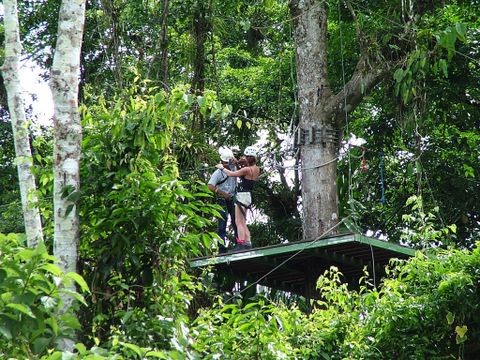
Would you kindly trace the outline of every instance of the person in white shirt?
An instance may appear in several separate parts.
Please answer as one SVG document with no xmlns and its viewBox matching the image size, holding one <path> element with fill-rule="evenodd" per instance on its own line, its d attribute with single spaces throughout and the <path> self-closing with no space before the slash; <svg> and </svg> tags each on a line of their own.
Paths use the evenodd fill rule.
<svg viewBox="0 0 480 360">
<path fill-rule="evenodd" d="M 219 252 L 224 254 L 227 250 L 225 245 L 225 241 L 227 237 L 227 232 L 228 216 L 230 216 L 230 220 L 234 233 L 233 245 L 236 245 L 236 241 L 238 236 L 237 232 L 237 228 L 235 220 L 235 209 L 234 198 L 237 181 L 235 177 L 229 177 L 224 172 L 219 169 L 216 169 L 211 176 L 208 184 L 208 188 L 217 195 L 217 202 L 223 209 L 220 213 L 221 217 L 218 220 L 217 234 L 224 242 L 219 244 Z M 224 167 L 234 171 L 236 170 L 236 160 L 232 151 L 228 148 L 220 148 L 219 151 L 221 162 Z"/>
</svg>

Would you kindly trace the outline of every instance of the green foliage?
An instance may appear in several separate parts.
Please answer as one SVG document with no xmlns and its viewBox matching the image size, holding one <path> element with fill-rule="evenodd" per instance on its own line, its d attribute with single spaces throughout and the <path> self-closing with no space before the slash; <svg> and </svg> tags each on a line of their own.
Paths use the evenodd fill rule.
<svg viewBox="0 0 480 360">
<path fill-rule="evenodd" d="M 414 259 L 394 272 L 395 276 L 385 281 L 380 291 L 369 292 L 364 300 L 362 326 L 360 334 L 355 334 L 355 339 L 361 339 L 367 346 L 355 349 L 352 353 L 353 357 L 370 358 L 389 358 L 401 355 L 405 358 L 446 358 L 450 356 L 461 358 L 475 358 L 479 355 L 478 340 L 478 299 L 478 288 L 475 284 L 478 280 L 477 270 L 480 259 L 480 250 L 478 246 L 473 252 L 465 251 L 441 251 L 436 253 L 434 258 L 430 259 L 419 253 Z M 467 329 L 474 330 L 469 333 Z"/>
<path fill-rule="evenodd" d="M 351 292 L 334 268 L 319 280 L 323 297 L 308 315 L 293 307 L 271 304 L 263 298 L 202 310 L 191 327 L 186 313 L 197 315 L 195 294 L 206 290 L 186 271 L 186 258 L 212 253 L 215 247 L 209 221 L 216 213 L 206 188 L 198 180 L 208 176 L 199 164 L 213 161 L 216 145 L 251 145 L 263 130 L 264 152 L 282 161 L 282 138 L 297 123 L 295 84 L 295 52 L 287 1 L 209 1 L 205 10 L 203 79 L 206 90 L 194 97 L 188 87 L 175 86 L 192 80 L 198 50 L 193 34 L 199 0 L 169 1 L 168 32 L 169 93 L 154 88 L 159 85 L 163 1 L 88 1 L 82 59 L 82 89 L 84 132 L 81 192 L 64 193 L 77 201 L 81 217 L 80 269 L 93 293 L 85 299 L 90 305 L 79 312 L 82 328 L 75 354 L 52 352 L 43 358 L 126 358 L 259 358 L 336 359 L 415 358 L 478 357 L 478 251 L 439 253 L 435 260 L 420 256 L 394 272 L 379 291 L 362 283 L 360 291 Z M 329 2 L 328 47 L 328 71 L 333 90 L 339 92 L 361 55 L 387 62 L 400 61 L 408 51 L 411 56 L 349 118 L 348 131 L 367 139 L 367 173 L 360 170 L 361 149 L 354 149 L 340 161 L 339 185 L 344 214 L 349 213 L 363 229 L 420 247 L 457 242 L 470 248 L 479 235 L 479 202 L 478 65 L 478 1 L 416 2 L 410 10 L 405 2 L 389 1 Z M 299 185 L 264 177 L 257 188 L 256 205 L 269 220 L 251 226 L 254 244 L 264 245 L 300 237 L 301 218 L 298 212 Z M 44 2 L 19 2 L 25 49 L 46 69 L 50 66 L 60 0 Z M 50 140 L 37 137 L 33 144 L 46 238 L 51 234 L 52 154 Z M 0 343 L 18 354 L 48 330 L 49 346 L 54 343 L 53 325 L 31 318 L 28 304 L 1 307 L 11 317 L 27 321 L 18 325 L 18 338 L 11 345 L 2 334 Z M 0 136 L 0 206 L 18 201 L 10 135 Z M 0 207 L 0 230 L 21 231 L 20 207 Z M 384 151 L 386 203 L 380 204 L 378 151 Z M 46 272 L 46 281 L 57 276 Z"/>
<path fill-rule="evenodd" d="M 400 239 L 403 244 L 417 248 L 425 248 L 443 246 L 453 246 L 455 243 L 456 224 L 440 229 L 436 229 L 435 225 L 437 221 L 438 212 L 438 208 L 434 208 L 431 212 L 425 214 L 422 199 L 416 196 L 412 196 L 407 200 L 406 205 L 409 211 L 401 217 L 404 221 L 404 226 L 401 230 L 402 233 Z"/>
<path fill-rule="evenodd" d="M 48 352 L 48 350 L 56 348 L 59 341 L 63 339 L 73 339 L 75 331 L 80 329 L 80 325 L 73 312 L 78 306 L 74 306 L 66 312 L 59 312 L 62 308 L 61 294 L 66 294 L 74 298 L 76 302 L 85 304 L 83 296 L 78 293 L 65 290 L 63 286 L 73 282 L 79 284 L 82 292 L 88 292 L 88 288 L 80 276 L 72 273 L 64 274 L 55 263 L 55 259 L 47 253 L 45 245 L 41 243 L 34 249 L 26 248 L 23 244 L 25 240 L 23 236 L 12 234 L 6 235 L 0 234 L 0 356 L 5 357 L 32 358 Z"/>
<path fill-rule="evenodd" d="M 219 357 L 227 359 L 252 359 L 256 358 L 269 359 L 286 359 L 292 351 L 292 346 L 286 341 L 292 331 L 290 322 L 301 313 L 297 311 L 292 312 L 293 316 L 289 319 L 286 313 L 275 310 L 275 306 L 261 299 L 246 304 L 235 304 L 222 306 L 209 311 L 202 312 L 196 321 L 192 331 L 196 340 L 193 345 L 195 351 L 199 353 L 201 358 L 208 359 L 215 359 Z"/>
<path fill-rule="evenodd" d="M 12 131 L 10 122 L 4 120 L 0 117 L 0 233 L 20 233 L 24 231 L 23 221 L 20 197 L 20 193 L 18 185 L 17 171 L 15 163 L 14 143 Z M 3 115 L 1 109 L 0 110 L 0 115 Z"/>
<path fill-rule="evenodd" d="M 313 311 L 309 314 L 302 313 L 297 309 L 276 304 L 271 304 L 260 298 L 245 304 L 221 305 L 215 309 L 202 311 L 191 330 L 194 341 L 191 348 L 203 358 L 214 359 L 220 356 L 226 359 L 276 359 L 386 359 L 397 358 L 408 359 L 445 358 L 474 359 L 480 355 L 480 335 L 478 331 L 480 310 L 478 306 L 479 289 L 477 285 L 480 277 L 477 271 L 480 265 L 480 248 L 476 247 L 472 252 L 465 250 L 438 251 L 430 257 L 420 253 L 408 262 L 394 260 L 387 272 L 389 276 L 383 282 L 380 289 L 372 288 L 366 275 L 357 291 L 350 290 L 348 285 L 342 281 L 342 276 L 336 268 L 332 268 L 319 278 L 317 285 L 321 293 L 321 300 L 315 301 Z"/>
<path fill-rule="evenodd" d="M 448 64 L 453 58 L 456 52 L 456 43 L 461 42 L 465 43 L 467 40 L 465 35 L 467 29 L 466 24 L 458 22 L 432 35 L 430 31 L 419 31 L 419 43 L 427 42 L 424 46 L 419 49 L 412 52 L 409 56 L 406 64 L 404 68 L 398 68 L 395 72 L 393 76 L 396 82 L 395 90 L 395 94 L 401 97 L 403 102 L 407 104 L 416 97 L 420 96 L 422 83 L 429 72 L 447 78 L 449 73 L 448 68 Z M 437 40 L 435 46 L 431 46 L 432 36 Z M 446 50 L 446 56 L 443 54 Z"/>
<path fill-rule="evenodd" d="M 83 272 L 92 289 L 92 307 L 82 315 L 85 327 L 93 329 L 94 338 L 85 339 L 91 343 L 96 338 L 113 344 L 113 335 L 126 342 L 146 346 L 154 342 L 164 349 L 169 347 L 169 340 L 186 311 L 197 285 L 185 272 L 185 259 L 215 251 L 215 234 L 208 231 L 211 217 L 218 214 L 215 206 L 209 203 L 211 193 L 204 184 L 180 180 L 175 154 L 184 144 L 186 129 L 185 119 L 188 115 L 192 99 L 183 88 L 173 89 L 170 94 L 140 82 L 127 93 L 112 100 L 97 98 L 83 115 L 85 133 L 82 169 L 82 193 L 80 199 L 83 235 L 80 250 Z M 215 101 L 202 101 L 197 104 L 206 114 L 214 112 Z"/>
<path fill-rule="evenodd" d="M 53 234 L 54 230 L 53 217 L 53 184 L 54 180 L 53 169 L 53 129 L 49 127 L 45 127 L 33 133 L 31 144 L 33 157 L 34 161 L 32 171 L 35 177 L 37 186 L 38 204 L 42 220 L 42 227 L 46 245 L 51 249 L 53 248 Z"/>
<path fill-rule="evenodd" d="M 448 239 L 461 246 L 471 247 L 479 238 L 479 185 L 477 172 L 480 156 L 478 144 L 480 140 L 478 126 L 479 108 L 474 105 L 479 99 L 478 87 L 479 75 L 477 63 L 479 34 L 478 30 L 478 5 L 452 2 L 447 7 L 439 6 L 434 13 L 427 12 L 419 19 L 417 31 L 415 35 L 416 49 L 396 72 L 391 82 L 385 81 L 352 115 L 349 122 L 349 131 L 367 140 L 365 154 L 359 149 L 350 149 L 351 156 L 340 161 L 340 197 L 344 215 L 348 208 L 347 199 L 349 192 L 369 210 L 362 213 L 359 223 L 364 232 L 371 230 L 378 236 L 387 235 L 391 241 L 399 241 L 404 236 L 405 214 L 419 218 L 406 209 L 407 200 L 414 195 L 422 198 L 423 213 L 435 215 L 428 218 L 434 229 L 442 229 L 451 224 L 457 226 L 455 237 L 450 232 Z M 361 157 L 367 161 L 367 172 L 361 171 Z M 381 204 L 381 185 L 385 190 L 385 202 Z M 423 235 L 418 238 L 419 242 L 427 240 Z M 384 154 L 381 167 L 380 151 Z M 382 170 L 384 182 L 380 184 Z M 449 41 L 439 39 L 451 37 Z"/>
</svg>

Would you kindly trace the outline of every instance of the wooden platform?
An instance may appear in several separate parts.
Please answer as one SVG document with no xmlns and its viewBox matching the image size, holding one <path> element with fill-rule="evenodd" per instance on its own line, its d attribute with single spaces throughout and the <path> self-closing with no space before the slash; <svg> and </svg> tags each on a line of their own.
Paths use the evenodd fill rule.
<svg viewBox="0 0 480 360">
<path fill-rule="evenodd" d="M 239 280 L 258 281 L 258 284 L 290 292 L 310 298 L 317 298 L 319 293 L 315 289 L 316 278 L 332 266 L 336 266 L 344 276 L 344 280 L 355 286 L 364 274 L 363 270 L 366 266 L 372 280 L 379 284 L 379 280 L 385 273 L 384 269 L 392 258 L 407 259 L 415 254 L 414 250 L 406 247 L 357 234 L 344 234 L 310 242 L 298 242 L 262 247 L 214 256 L 195 258 L 190 261 L 190 265 L 193 269 L 213 265 L 216 270 Z"/>
</svg>

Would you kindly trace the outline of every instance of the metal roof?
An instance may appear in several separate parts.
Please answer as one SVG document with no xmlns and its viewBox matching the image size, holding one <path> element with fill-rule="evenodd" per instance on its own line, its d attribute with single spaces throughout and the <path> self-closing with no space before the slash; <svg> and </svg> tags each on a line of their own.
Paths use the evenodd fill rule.
<svg viewBox="0 0 480 360">
<path fill-rule="evenodd" d="M 197 268 L 212 265 L 218 271 L 239 280 L 255 281 L 262 285 L 298 294 L 310 298 L 318 298 L 318 293 L 315 289 L 316 278 L 332 266 L 336 266 L 344 276 L 344 280 L 355 286 L 364 274 L 363 268 L 367 267 L 370 277 L 375 276 L 377 282 L 384 273 L 384 268 L 392 258 L 406 259 L 415 255 L 415 250 L 403 246 L 357 234 L 344 234 L 313 241 L 303 241 L 256 248 L 208 257 L 195 258 L 190 261 L 190 267 Z"/>
</svg>

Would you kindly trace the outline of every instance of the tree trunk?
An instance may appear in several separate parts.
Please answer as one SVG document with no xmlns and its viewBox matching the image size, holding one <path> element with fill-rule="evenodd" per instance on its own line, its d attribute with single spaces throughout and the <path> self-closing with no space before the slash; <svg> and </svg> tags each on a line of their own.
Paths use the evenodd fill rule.
<svg viewBox="0 0 480 360">
<path fill-rule="evenodd" d="M 164 90 L 168 92 L 168 30 L 168 24 L 169 4 L 169 0 L 163 0 L 162 13 L 161 27 L 160 44 L 160 65 L 158 70 L 157 77 L 162 84 Z"/>
<path fill-rule="evenodd" d="M 326 52 L 327 48 L 326 38 L 327 16 L 324 3 L 313 0 L 306 1 L 295 1 L 290 4 L 292 16 L 294 20 L 294 37 L 296 44 L 297 73 L 300 121 L 299 128 L 305 138 L 300 143 L 301 147 L 302 181 L 302 202 L 304 217 L 304 239 L 312 240 L 323 234 L 326 230 L 338 223 L 338 205 L 336 181 L 336 164 L 334 160 L 337 155 L 336 142 L 327 140 L 327 136 L 322 137 L 318 130 L 332 128 L 331 120 L 325 106 L 331 96 L 328 81 Z"/>
<path fill-rule="evenodd" d="M 112 57 L 113 67 L 113 75 L 117 85 L 119 88 L 123 88 L 122 61 L 120 51 L 121 44 L 120 35 L 120 31 L 119 27 L 118 20 L 117 10 L 113 1 L 111 0 L 102 0 L 102 6 L 110 22 L 111 27 L 110 38 L 107 44 L 110 51 Z"/>
<path fill-rule="evenodd" d="M 17 4 L 16 0 L 5 0 L 4 5 L 5 45 L 5 61 L 2 70 L 5 86 L 8 96 L 8 104 L 11 120 L 14 139 L 17 166 L 25 228 L 27 239 L 27 243 L 29 247 L 35 247 L 39 241 L 43 241 L 43 236 L 41 220 L 37 202 L 35 178 L 31 170 L 33 163 L 29 140 L 28 129 L 25 112 L 22 99 L 22 90 L 19 76 L 20 62 L 22 47 L 20 42 Z"/>
<path fill-rule="evenodd" d="M 340 133 L 346 117 L 346 113 L 353 110 L 363 98 L 387 73 L 388 67 L 370 60 L 371 65 L 361 55 L 353 75 L 338 94 L 333 94 L 328 81 L 327 60 L 327 12 L 325 2 L 317 0 L 291 0 L 289 5 L 293 23 L 293 30 L 296 47 L 296 56 L 300 122 L 297 140 L 301 150 L 302 202 L 304 217 L 304 240 L 313 240 L 325 234 L 339 222 L 338 203 L 336 180 L 337 172 L 336 164 Z"/>
<path fill-rule="evenodd" d="M 206 16 L 206 10 L 204 4 L 204 0 L 197 0 L 195 6 L 193 17 L 193 35 L 195 42 L 195 56 L 193 60 L 193 69 L 192 88 L 193 92 L 199 95 L 203 94 L 205 86 L 205 42 L 207 37 L 208 27 Z"/>
<path fill-rule="evenodd" d="M 191 86 L 192 88 L 192 93 L 197 96 L 201 96 L 204 94 L 205 86 L 205 64 L 206 60 L 205 51 L 205 42 L 206 42 L 209 25 L 206 16 L 206 10 L 204 0 L 197 0 L 194 6 L 195 6 L 193 14 L 193 35 L 195 42 L 195 53 L 193 61 L 193 74 Z M 205 120 L 199 110 L 198 105 L 194 109 L 193 127 L 203 131 L 204 128 L 204 120 Z"/>
<path fill-rule="evenodd" d="M 54 254 L 60 261 L 60 266 L 64 272 L 76 272 L 77 256 L 77 246 L 79 238 L 79 220 L 76 208 L 75 199 L 80 187 L 79 165 L 81 149 L 82 131 L 78 109 L 78 93 L 80 62 L 80 57 L 85 11 L 85 0 L 63 0 L 60 8 L 56 49 L 52 65 L 50 86 L 52 91 L 54 103 L 54 217 L 55 224 L 54 233 Z M 66 302 L 65 309 L 71 305 L 71 299 L 63 298 Z M 70 289 L 74 290 L 73 283 Z"/>
</svg>

